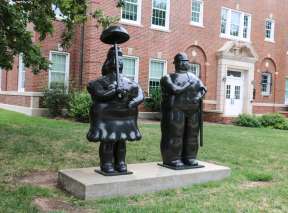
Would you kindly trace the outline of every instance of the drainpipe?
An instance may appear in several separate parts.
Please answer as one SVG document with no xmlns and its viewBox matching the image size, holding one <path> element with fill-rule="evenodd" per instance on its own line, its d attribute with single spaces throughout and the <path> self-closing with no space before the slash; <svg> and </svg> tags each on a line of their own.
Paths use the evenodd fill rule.
<svg viewBox="0 0 288 213">
<path fill-rule="evenodd" d="M 83 86 L 83 76 L 84 60 L 84 45 L 85 29 L 85 24 L 84 22 L 81 26 L 81 30 L 80 45 L 80 65 L 79 82 L 79 90 L 82 90 Z"/>
</svg>

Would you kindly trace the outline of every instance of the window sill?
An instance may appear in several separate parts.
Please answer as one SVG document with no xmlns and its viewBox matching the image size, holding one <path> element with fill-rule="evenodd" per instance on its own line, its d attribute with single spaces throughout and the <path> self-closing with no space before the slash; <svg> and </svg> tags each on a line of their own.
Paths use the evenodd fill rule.
<svg viewBox="0 0 288 213">
<path fill-rule="evenodd" d="M 205 28 L 205 27 L 202 23 L 190 22 L 190 25 L 194 27 Z"/>
<path fill-rule="evenodd" d="M 260 94 L 264 97 L 268 97 L 272 95 L 270 94 L 262 94 L 264 93 Z"/>
<path fill-rule="evenodd" d="M 169 29 L 169 28 L 160 27 L 152 25 L 150 28 L 153 30 L 155 30 L 165 32 L 171 32 Z"/>
<path fill-rule="evenodd" d="M 248 42 L 246 43 L 251 43 L 251 40 L 242 38 L 240 37 L 236 37 L 221 33 L 220 32 L 220 36 L 218 37 L 231 40 L 239 41 Z"/>
<path fill-rule="evenodd" d="M 122 20 L 118 23 L 125 25 L 133 26 L 138 27 L 145 27 L 139 22 L 131 22 L 133 21 L 129 22 L 131 21 Z"/>
<path fill-rule="evenodd" d="M 263 40 L 266 42 L 275 43 L 275 40 L 270 39 L 266 38 Z"/>
</svg>

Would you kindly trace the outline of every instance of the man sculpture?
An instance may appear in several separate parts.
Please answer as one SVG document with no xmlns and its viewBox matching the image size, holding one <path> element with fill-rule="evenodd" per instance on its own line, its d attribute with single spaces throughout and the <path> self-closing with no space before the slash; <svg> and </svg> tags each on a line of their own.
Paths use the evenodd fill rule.
<svg viewBox="0 0 288 213">
<path fill-rule="evenodd" d="M 100 160 L 100 173 L 104 175 L 116 175 L 127 174 L 127 166 L 125 162 L 126 152 L 126 141 L 135 141 L 141 139 L 141 135 L 138 129 L 137 123 L 138 111 L 138 105 L 145 99 L 142 91 L 138 84 L 122 75 L 123 65 L 122 56 L 122 52 L 117 46 L 113 46 L 108 52 L 106 60 L 102 68 L 102 77 L 101 77 L 94 81 L 90 82 L 87 88 L 92 98 L 93 102 L 90 111 L 90 129 L 87 135 L 87 139 L 92 142 L 100 142 L 99 152 Z M 110 36 L 114 33 L 120 35 L 119 32 L 124 33 L 128 31 L 121 27 L 113 27 L 103 32 L 104 37 L 106 35 Z"/>
<path fill-rule="evenodd" d="M 174 59 L 176 73 L 165 75 L 161 80 L 162 101 L 161 104 L 162 115 L 161 126 L 162 135 L 161 142 L 161 152 L 163 160 L 163 166 L 173 169 L 197 168 L 201 167 L 196 159 L 199 146 L 199 132 L 200 134 L 200 143 L 202 146 L 202 130 L 203 126 L 202 115 L 202 100 L 207 91 L 205 87 L 199 78 L 191 72 L 189 72 L 191 66 L 185 53 L 178 53 Z"/>
</svg>

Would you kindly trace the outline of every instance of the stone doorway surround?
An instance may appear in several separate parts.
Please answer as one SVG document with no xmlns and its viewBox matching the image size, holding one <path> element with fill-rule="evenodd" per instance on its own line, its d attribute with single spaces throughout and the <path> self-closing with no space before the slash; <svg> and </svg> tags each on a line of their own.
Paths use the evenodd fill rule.
<svg viewBox="0 0 288 213">
<path fill-rule="evenodd" d="M 218 65 L 217 84 L 217 110 L 223 113 L 223 117 L 228 116 L 225 111 L 225 103 L 226 87 L 227 71 L 232 70 L 241 71 L 244 75 L 244 83 L 243 88 L 244 86 L 243 97 L 243 113 L 252 114 L 253 110 L 253 96 L 255 64 L 258 59 L 258 56 L 251 43 L 235 41 L 227 41 L 217 52 Z"/>
</svg>

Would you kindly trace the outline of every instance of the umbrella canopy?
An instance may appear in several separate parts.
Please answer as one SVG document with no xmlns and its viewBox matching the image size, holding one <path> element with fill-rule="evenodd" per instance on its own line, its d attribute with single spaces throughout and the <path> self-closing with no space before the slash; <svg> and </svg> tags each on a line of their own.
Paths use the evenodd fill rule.
<svg viewBox="0 0 288 213">
<path fill-rule="evenodd" d="M 100 39 L 103 43 L 110 44 L 120 44 L 125 42 L 129 40 L 130 37 L 126 29 L 121 26 L 111 26 L 102 32 Z"/>
</svg>

